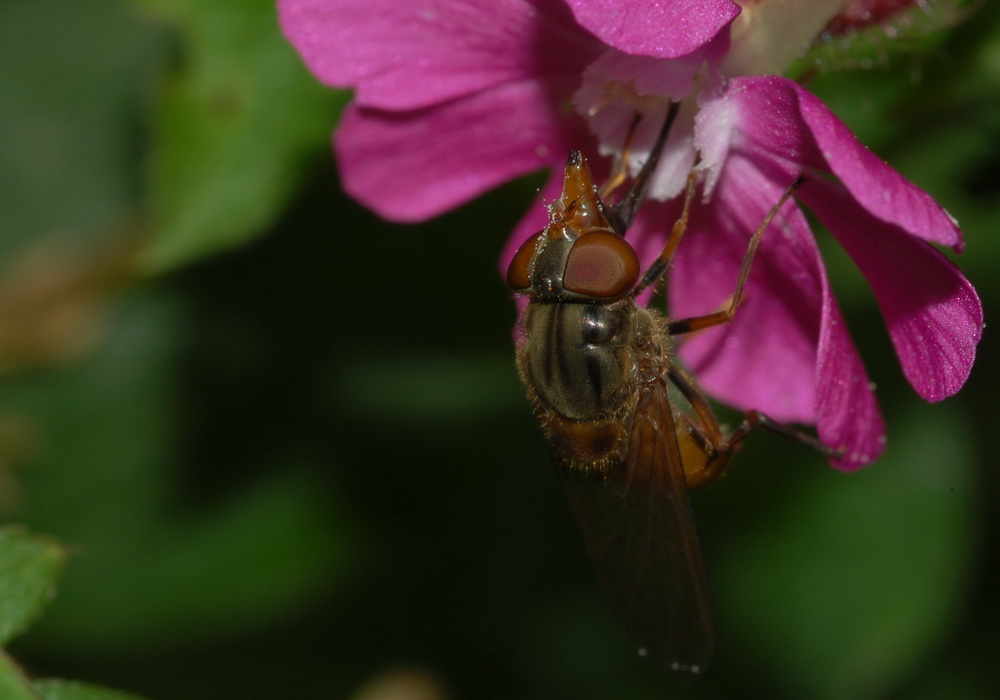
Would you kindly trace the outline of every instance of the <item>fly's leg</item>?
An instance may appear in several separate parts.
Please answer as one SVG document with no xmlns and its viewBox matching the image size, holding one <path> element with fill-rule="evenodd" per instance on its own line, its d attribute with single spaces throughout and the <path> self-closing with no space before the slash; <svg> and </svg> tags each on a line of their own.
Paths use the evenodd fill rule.
<svg viewBox="0 0 1000 700">
<path fill-rule="evenodd" d="M 844 456 L 844 450 L 830 447 L 809 434 L 779 422 L 756 410 L 745 412 L 743 421 L 739 427 L 731 434 L 727 442 L 727 449 L 732 450 L 756 425 L 816 450 L 828 459 L 838 459 Z"/>
<path fill-rule="evenodd" d="M 684 465 L 692 467 L 685 475 L 691 488 L 716 480 L 721 474 L 733 453 L 754 427 L 758 426 L 813 448 L 829 459 L 841 457 L 843 451 L 829 447 L 810 435 L 781 423 L 756 410 L 748 411 L 735 431 L 727 437 L 724 433 L 706 398 L 692 379 L 681 368 L 671 367 L 669 374 L 670 380 L 686 398 L 695 414 L 696 420 L 688 418 L 678 423 L 678 430 L 686 430 L 704 454 L 686 460 Z M 800 175 L 771 209 L 751 237 L 747 251 L 742 262 L 736 289 L 726 308 L 709 314 L 668 322 L 667 330 L 670 335 L 684 334 L 731 322 L 740 304 L 751 266 L 764 232 L 778 212 L 804 180 Z M 669 264 L 686 224 L 694 182 L 692 174 L 683 212 L 660 257 L 647 272 L 636 289 L 643 288 L 661 276 Z"/>
<path fill-rule="evenodd" d="M 689 489 L 712 482 L 722 474 L 738 442 L 726 437 L 718 420 L 708 401 L 691 377 L 678 367 L 671 367 L 669 374 L 670 379 L 687 400 L 696 417 L 697 422 L 682 414 L 676 425 L 678 431 L 686 431 L 697 443 L 702 454 L 691 456 L 684 460 L 685 475 Z"/>
<path fill-rule="evenodd" d="M 608 177 L 598 189 L 598 197 L 603 202 L 623 184 L 628 179 L 628 166 L 634 134 L 643 116 L 637 112 L 630 123 L 623 147 L 616 157 L 611 172 Z"/>
<path fill-rule="evenodd" d="M 721 475 L 738 446 L 755 427 L 760 427 L 814 449 L 829 459 L 843 457 L 843 451 L 831 448 L 810 435 L 774 420 L 757 410 L 752 410 L 745 413 L 741 424 L 727 437 L 724 433 L 707 399 L 688 374 L 676 367 L 671 367 L 669 374 L 670 380 L 686 398 L 697 418 L 697 423 L 689 419 L 678 422 L 678 430 L 686 429 L 704 452 L 704 460 L 685 459 L 685 474 L 689 488 L 695 488 L 712 482 Z"/>
<path fill-rule="evenodd" d="M 675 223 L 664 247 L 659 256 L 647 270 L 631 294 L 633 298 L 651 285 L 655 285 L 663 276 L 669 266 L 675 252 L 687 228 L 691 206 L 693 200 L 697 178 L 697 173 L 692 171 L 688 177 L 683 206 L 681 215 Z"/>
<path fill-rule="evenodd" d="M 743 291 L 750 272 L 751 266 L 764 232 L 778 212 L 799 186 L 805 181 L 801 175 L 784 193 L 777 203 L 773 206 L 751 237 L 742 262 L 736 289 L 726 308 L 706 315 L 676 320 L 668 323 L 668 332 L 672 335 L 679 335 L 727 323 L 732 320 L 738 307 L 742 300 Z"/>
<path fill-rule="evenodd" d="M 634 179 L 630 188 L 620 202 L 606 209 L 605 214 L 617 233 L 624 235 L 634 221 L 640 206 L 645 199 L 650 185 L 650 179 L 658 164 L 666 141 L 679 110 L 679 103 L 671 102 L 668 108 L 666 119 L 654 142 L 648 158 Z M 619 183 L 615 181 L 618 174 L 624 177 L 627 166 L 626 152 L 631 148 L 632 136 L 639 120 L 638 116 L 632 122 L 623 155 L 616 164 L 616 172 L 610 179 L 615 188 Z"/>
</svg>

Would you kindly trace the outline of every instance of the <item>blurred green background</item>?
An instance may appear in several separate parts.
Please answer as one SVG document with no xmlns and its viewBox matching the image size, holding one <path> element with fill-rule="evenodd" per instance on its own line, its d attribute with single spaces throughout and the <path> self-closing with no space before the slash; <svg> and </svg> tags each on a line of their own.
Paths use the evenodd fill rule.
<svg viewBox="0 0 1000 700">
<path fill-rule="evenodd" d="M 959 396 L 928 406 L 905 384 L 871 295 L 839 250 L 823 237 L 837 294 L 879 393 L 889 428 L 889 449 L 876 465 L 856 475 L 837 474 L 812 452 L 767 434 L 754 435 L 725 479 L 694 496 L 717 608 L 719 652 L 710 674 L 693 689 L 676 689 L 639 661 L 595 586 L 543 441 L 514 371 L 510 334 L 515 311 L 496 271 L 499 247 L 534 195 L 538 177 L 511 184 L 435 222 L 407 227 L 383 223 L 340 194 L 328 138 L 345 98 L 317 85 L 279 35 L 272 0 L 1 0 L 0 22 L 0 519 L 55 537 L 67 546 L 68 560 L 53 603 L 9 651 L 30 673 L 86 680 L 159 700 L 251 698 L 388 698 L 399 687 L 432 698 L 992 698 L 1000 695 L 1000 592 L 997 459 L 990 436 L 998 415 L 997 346 L 987 329 L 972 378 Z M 910 42 L 873 35 L 851 44 L 857 63 L 874 62 L 868 70 L 828 70 L 844 55 L 824 47 L 824 67 L 810 84 L 874 150 L 943 203 L 963 224 L 968 246 L 960 263 L 993 314 L 1000 278 L 1000 3 L 983 3 L 972 20 Z"/>
</svg>

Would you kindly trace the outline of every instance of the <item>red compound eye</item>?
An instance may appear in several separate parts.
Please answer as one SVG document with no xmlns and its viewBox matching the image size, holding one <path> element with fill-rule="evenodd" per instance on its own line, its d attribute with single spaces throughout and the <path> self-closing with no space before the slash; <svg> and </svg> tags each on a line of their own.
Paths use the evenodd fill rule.
<svg viewBox="0 0 1000 700">
<path fill-rule="evenodd" d="M 531 265 L 537 249 L 542 232 L 532 236 L 519 248 L 512 259 L 507 272 L 507 284 L 514 291 L 527 291 L 531 285 L 530 279 Z"/>
<path fill-rule="evenodd" d="M 563 278 L 563 286 L 567 291 L 586 296 L 605 299 L 621 296 L 630 291 L 637 281 L 639 273 L 639 262 L 634 250 L 621 236 L 606 231 L 595 231 L 581 236 L 574 244 L 569 254 Z"/>
</svg>

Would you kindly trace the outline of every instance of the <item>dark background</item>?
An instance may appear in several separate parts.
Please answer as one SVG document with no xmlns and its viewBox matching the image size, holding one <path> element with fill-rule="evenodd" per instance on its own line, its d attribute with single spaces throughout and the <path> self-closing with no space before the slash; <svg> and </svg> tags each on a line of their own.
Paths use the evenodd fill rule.
<svg viewBox="0 0 1000 700">
<path fill-rule="evenodd" d="M 71 556 L 52 606 L 10 652 L 33 673 L 81 679 L 160 699 L 389 697 L 365 685 L 390 678 L 435 697 L 470 698 L 990 698 L 1000 692 L 993 665 L 1000 658 L 997 556 L 996 346 L 987 327 L 972 376 L 962 393 L 938 405 L 925 405 L 903 379 L 873 298 L 844 255 L 820 232 L 839 300 L 877 388 L 889 429 L 889 447 L 879 463 L 855 475 L 838 474 L 810 450 L 767 434 L 753 435 L 725 479 L 694 496 L 716 604 L 719 650 L 712 672 L 692 690 L 673 687 L 640 662 L 596 589 L 546 448 L 514 371 L 510 333 L 515 311 L 497 272 L 498 250 L 539 186 L 539 177 L 508 185 L 449 215 L 415 227 L 384 223 L 340 194 L 327 139 L 344 98 L 316 85 L 281 38 L 267 0 L 96 0 L 86 3 L 0 1 L 0 496 L 0 516 L 66 542 Z M 811 87 L 878 153 L 944 204 L 963 224 L 968 248 L 960 263 L 984 300 L 988 323 L 997 298 L 1000 212 L 1000 7 L 986 3 L 969 22 L 896 42 L 879 33 L 857 38 L 845 53 L 825 45 Z"/>
</svg>

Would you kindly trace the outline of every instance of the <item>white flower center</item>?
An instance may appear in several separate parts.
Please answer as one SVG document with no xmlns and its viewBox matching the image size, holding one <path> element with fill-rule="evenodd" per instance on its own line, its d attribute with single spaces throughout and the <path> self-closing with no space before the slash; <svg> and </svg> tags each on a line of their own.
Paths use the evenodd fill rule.
<svg viewBox="0 0 1000 700">
<path fill-rule="evenodd" d="M 585 70 L 581 87 L 574 96 L 575 109 L 588 121 L 591 130 L 598 140 L 601 155 L 618 158 L 627 147 L 629 174 L 634 176 L 649 157 L 650 150 L 665 120 L 669 104 L 673 101 L 681 102 L 682 106 L 661 156 L 661 162 L 651 183 L 649 197 L 665 200 L 675 197 L 683 190 L 687 175 L 694 163 L 695 153 L 692 143 L 692 129 L 696 106 L 691 95 L 695 76 L 702 63 L 701 56 L 669 60 L 629 55 L 610 49 Z M 633 130 L 637 116 L 640 120 Z"/>
<path fill-rule="evenodd" d="M 661 156 L 661 162 L 651 182 L 649 197 L 661 200 L 673 199 L 683 191 L 688 173 L 695 163 L 696 153 L 693 143 L 694 120 L 698 111 L 696 79 L 701 74 L 706 89 L 721 89 L 720 80 L 743 75 L 783 74 L 795 59 L 802 55 L 822 29 L 848 4 L 849 0 L 736 0 L 744 9 L 731 26 L 730 48 L 718 65 L 720 44 L 704 47 L 687 56 L 671 59 L 629 55 L 610 48 L 584 71 L 582 83 L 573 100 L 576 109 L 587 121 L 598 142 L 601 155 L 617 158 L 627 149 L 629 175 L 634 176 L 648 158 L 650 150 L 663 123 L 670 102 L 681 102 L 681 108 Z M 731 134 L 719 134 L 718 143 L 709 145 L 718 157 Z M 706 60 L 713 54 L 715 69 L 706 68 Z"/>
<path fill-rule="evenodd" d="M 796 59 L 802 55 L 831 19 L 841 12 L 850 0 L 735 0 L 744 9 L 731 26 L 731 48 L 723 62 L 723 73 L 730 77 L 745 75 L 782 75 Z"/>
</svg>

